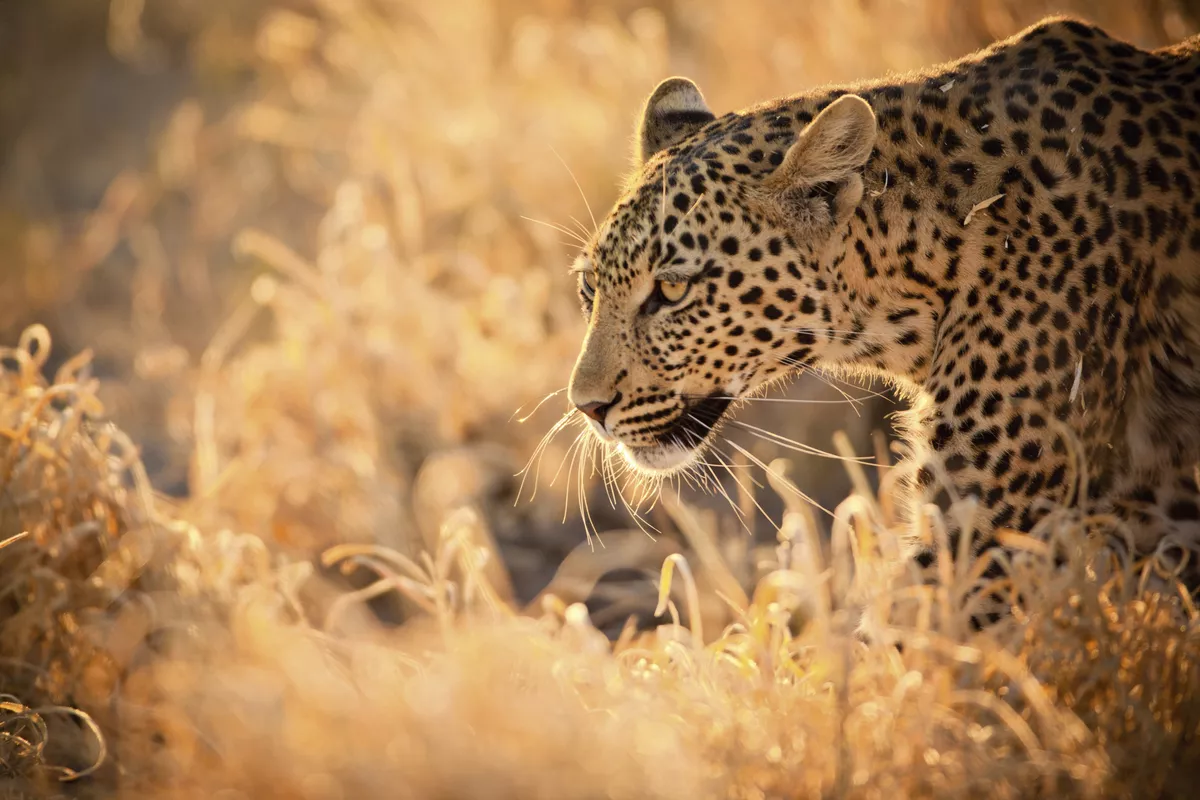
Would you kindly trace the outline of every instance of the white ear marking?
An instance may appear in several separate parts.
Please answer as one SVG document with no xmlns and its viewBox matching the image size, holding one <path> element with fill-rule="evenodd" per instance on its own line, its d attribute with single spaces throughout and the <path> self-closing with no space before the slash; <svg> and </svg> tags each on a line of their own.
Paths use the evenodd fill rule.
<svg viewBox="0 0 1200 800">
<path fill-rule="evenodd" d="M 708 107 L 698 87 L 690 80 L 680 77 L 672 77 L 661 82 L 647 99 L 638 126 L 638 159 L 643 163 L 658 152 L 679 142 L 713 120 L 715 116 Z"/>
</svg>

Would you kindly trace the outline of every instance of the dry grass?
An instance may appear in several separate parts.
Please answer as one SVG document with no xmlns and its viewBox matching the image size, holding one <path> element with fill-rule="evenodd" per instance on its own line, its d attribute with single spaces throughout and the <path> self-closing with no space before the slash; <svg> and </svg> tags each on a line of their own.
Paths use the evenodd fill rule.
<svg viewBox="0 0 1200 800">
<path fill-rule="evenodd" d="M 578 7 L 558 2 L 324 0 L 269 5 L 254 26 L 216 9 L 189 33 L 192 69 L 205 80 L 245 78 L 227 109 L 203 95 L 180 106 L 151 147 L 147 167 L 122 173 L 77 231 L 48 219 L 27 227 L 8 287 L 58 311 L 60 335 L 132 370 L 125 380 L 95 380 L 87 352 L 63 363 L 43 327 L 29 327 L 0 363 L 0 775 L 10 796 L 546 798 L 601 797 L 1187 796 L 1200 761 L 1200 626 L 1167 577 L 1142 586 L 1161 564 L 1124 565 L 1077 543 L 1079 531 L 1105 523 L 1059 515 L 1012 565 L 1021 613 L 983 635 L 969 630 L 975 563 L 948 552 L 926 588 L 893 567 L 899 532 L 887 477 L 878 491 L 851 469 L 852 494 L 827 519 L 796 503 L 791 485 L 828 494 L 827 463 L 771 461 L 770 490 L 729 486 L 741 509 L 760 501 L 779 524 L 751 539 L 726 508 L 664 498 L 650 519 L 668 534 L 651 542 L 593 480 L 585 486 L 606 549 L 586 549 L 574 483 L 550 480 L 569 451 L 569 434 L 549 443 L 534 499 L 514 505 L 518 472 L 555 414 L 509 419 L 564 384 L 582 331 L 566 271 L 572 244 L 540 221 L 591 224 L 574 181 L 598 212 L 626 170 L 632 114 L 654 80 L 675 71 L 696 75 L 715 107 L 732 107 L 818 83 L 919 66 L 1006 34 L 1048 10 L 1035 4 L 632 4 Z M 657 600 L 619 591 L 587 615 L 600 573 L 628 564 L 658 571 L 664 624 L 649 632 L 626 627 L 614 644 L 600 632 Z M 1179 37 L 1191 26 L 1186 8 L 1108 3 L 1092 16 L 1147 45 Z M 801 441 L 855 422 L 847 406 L 762 405 L 760 422 Z M 114 49 L 145 66 L 163 55 L 133 3 L 114 3 Z M 151 487 L 174 478 L 170 462 L 148 476 L 131 440 L 185 456 L 187 496 L 169 501 Z M 855 630 L 864 609 L 876 638 L 866 644 Z M 384 627 L 368 608 L 405 624 Z"/>
<path fill-rule="evenodd" d="M 378 630 L 356 605 L 364 596 L 323 593 L 309 562 L 271 557 L 259 538 L 224 531 L 207 534 L 153 510 L 113 430 L 86 420 L 95 403 L 85 376 L 69 370 L 49 387 L 29 368 L 7 372 L 3 420 L 9 508 L 5 533 L 29 531 L 7 547 L 3 658 L 23 695 L 83 708 L 99 728 L 59 724 L 56 761 L 46 753 L 48 709 L 3 702 L 2 761 L 10 773 L 50 781 L 91 772 L 106 748 L 109 757 L 82 792 L 119 788 L 124 796 L 211 797 L 224 790 L 255 797 L 440 797 L 953 796 L 983 792 L 993 797 L 1154 795 L 1196 766 L 1198 628 L 1158 595 L 1136 593 L 1136 572 L 1119 569 L 1102 581 L 1087 575 L 1094 554 L 1068 549 L 1069 567 L 1058 572 L 1036 547 L 1013 570 L 1027 613 L 985 636 L 970 633 L 963 599 L 971 565 L 946 558 L 940 583 L 921 589 L 879 591 L 896 535 L 886 511 L 867 495 L 852 496 L 839 507 L 828 554 L 799 505 L 785 515 L 774 561 L 749 598 L 731 597 L 733 623 L 706 636 L 688 561 L 672 556 L 663 574 L 663 602 L 692 612 L 690 629 L 673 623 L 641 635 L 630 630 L 612 647 L 579 606 L 546 601 L 540 615 L 519 615 L 487 576 L 489 551 L 480 518 L 465 508 L 445 519 L 433 554 L 413 559 L 377 545 L 345 545 L 326 551 L 327 564 L 354 562 L 378 575 L 379 587 L 404 593 L 424 613 L 396 632 Z M 853 624 L 861 607 L 904 650 L 860 641 Z M 714 531 L 678 505 L 673 509 L 701 552 Z M 23 347 L 11 361 L 36 363 Z"/>
</svg>

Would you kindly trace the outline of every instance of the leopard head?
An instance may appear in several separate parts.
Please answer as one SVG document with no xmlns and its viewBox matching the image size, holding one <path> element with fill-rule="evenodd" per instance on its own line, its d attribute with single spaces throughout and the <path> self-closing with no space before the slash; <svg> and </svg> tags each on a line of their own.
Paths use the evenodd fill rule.
<svg viewBox="0 0 1200 800">
<path fill-rule="evenodd" d="M 807 119 L 755 111 L 716 118 L 694 83 L 680 77 L 663 81 L 648 98 L 636 129 L 636 172 L 573 266 L 588 329 L 569 384 L 569 401 L 586 416 L 595 435 L 618 450 L 635 469 L 652 474 L 669 474 L 693 464 L 733 403 L 777 378 L 820 360 L 822 344 L 812 331 L 829 326 L 828 294 L 848 221 L 863 197 L 862 169 L 872 151 L 877 125 L 870 104 L 856 95 L 841 96 Z"/>
</svg>

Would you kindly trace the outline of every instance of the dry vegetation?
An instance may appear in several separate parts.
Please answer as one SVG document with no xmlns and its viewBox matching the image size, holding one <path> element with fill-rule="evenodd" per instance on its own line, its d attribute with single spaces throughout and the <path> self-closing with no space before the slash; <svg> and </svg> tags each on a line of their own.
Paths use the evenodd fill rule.
<svg viewBox="0 0 1200 800">
<path fill-rule="evenodd" d="M 1011 570 L 1021 612 L 982 636 L 967 625 L 977 563 L 947 552 L 932 586 L 918 589 L 891 567 L 897 532 L 887 468 L 831 482 L 829 463 L 798 456 L 790 465 L 761 440 L 745 446 L 772 465 L 727 488 L 756 530 L 748 534 L 724 500 L 665 496 L 649 517 L 664 533 L 653 541 L 579 469 L 604 548 L 588 549 L 576 504 L 580 483 L 553 479 L 574 431 L 554 439 L 519 503 L 515 477 L 562 406 L 556 397 L 521 424 L 511 418 L 564 384 L 583 330 L 565 268 L 573 245 L 531 218 L 569 226 L 609 202 L 627 163 L 632 114 L 654 81 L 673 72 L 696 76 L 716 108 L 960 55 L 1049 11 L 1037 2 L 812 3 L 327 0 L 271 2 L 114 1 L 106 18 L 108 46 L 134 74 L 184 74 L 186 91 L 132 158 L 117 157 L 97 133 L 73 153 L 84 181 L 100 158 L 108 188 L 85 215 L 37 203 L 63 154 L 43 152 L 55 122 L 33 114 L 0 178 L 0 242 L 5 248 L 0 369 L 0 778 L 7 796 L 539 798 L 1191 796 L 1200 762 L 1200 622 L 1155 561 L 1129 565 L 1080 545 L 1079 531 L 1108 524 L 1060 513 L 1023 546 Z M 760 424 L 825 449 L 833 427 L 861 447 L 887 402 L 874 398 L 860 421 L 850 405 L 762 404 Z M 1077 9 L 1144 45 L 1171 41 L 1196 29 L 1195 10 L 1180 2 L 1078 3 Z M 0 92 L 0 120 L 39 90 L 29 74 Z M 830 518 L 796 501 L 794 487 L 843 500 Z M 603 572 L 648 569 L 659 588 L 646 581 L 596 585 Z M 57 26 L 85 12 L 64 0 L 45 4 Z M 838 399 L 835 391 L 800 384 L 793 399 Z M 866 645 L 854 630 L 864 608 L 879 641 Z"/>
</svg>

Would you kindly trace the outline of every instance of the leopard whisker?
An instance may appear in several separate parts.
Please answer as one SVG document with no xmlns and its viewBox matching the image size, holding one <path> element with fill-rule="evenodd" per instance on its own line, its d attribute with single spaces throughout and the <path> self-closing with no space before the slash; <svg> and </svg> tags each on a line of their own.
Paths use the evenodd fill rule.
<svg viewBox="0 0 1200 800">
<path fill-rule="evenodd" d="M 609 500 L 611 509 L 616 510 L 615 481 L 615 470 L 612 465 L 613 453 L 609 447 L 602 448 L 603 456 L 601 463 L 601 474 L 606 494 Z"/>
<path fill-rule="evenodd" d="M 568 215 L 571 220 L 574 224 L 577 229 L 586 237 L 590 237 L 591 233 L 587 230 L 586 226 L 573 215 Z"/>
<path fill-rule="evenodd" d="M 529 419 L 550 399 L 566 391 L 569 388 L 565 386 L 548 394 L 538 402 L 530 412 L 516 421 L 519 423 L 524 423 Z M 524 408 L 524 404 L 516 409 L 507 421 L 511 423 Z M 569 409 L 568 414 L 572 413 Z"/>
<path fill-rule="evenodd" d="M 733 396 L 726 395 L 682 395 L 688 399 L 718 399 L 739 402 L 743 401 L 748 402 L 789 403 L 803 405 L 842 405 L 848 403 L 863 402 L 866 398 L 852 398 L 840 400 L 774 397 Z"/>
<path fill-rule="evenodd" d="M 771 517 L 762 507 L 757 500 L 753 492 L 750 492 L 728 465 L 725 466 L 727 472 L 737 485 L 742 492 L 746 494 L 754 505 L 766 520 L 773 525 L 775 524 Z M 723 451 L 710 442 L 708 446 L 719 457 L 727 458 L 731 461 L 733 460 Z M 727 443 L 735 446 L 737 445 L 725 437 L 718 437 Z M 725 497 L 730 502 L 731 508 L 736 506 L 726 492 Z M 752 485 L 757 485 L 757 482 L 752 480 Z M 746 525 L 747 533 L 752 533 Z"/>
<path fill-rule="evenodd" d="M 719 494 L 723 495 L 731 507 L 739 521 L 749 532 L 749 528 L 746 526 L 742 511 L 731 499 L 717 475 L 715 470 L 718 466 L 728 470 L 730 466 L 720 460 L 720 456 L 714 451 L 713 455 L 718 458 L 719 462 L 716 466 L 704 460 L 697 460 L 692 463 L 698 467 L 703 466 L 705 470 L 697 469 L 698 477 L 702 478 L 704 482 L 702 488 L 707 490 L 710 482 L 715 487 L 715 491 L 708 490 L 710 494 Z M 692 431 L 685 431 L 686 435 L 690 438 L 694 447 L 699 448 L 705 446 L 703 437 Z"/>
<path fill-rule="evenodd" d="M 892 401 L 892 399 L 886 392 L 875 390 L 830 373 L 826 370 L 811 364 L 800 363 L 784 357 L 775 359 L 786 366 L 798 369 L 802 369 L 808 374 L 812 375 L 838 393 L 854 408 L 857 415 L 861 416 L 861 404 L 867 400 L 878 398 Z M 860 398 L 853 398 L 844 390 L 835 384 L 834 381 L 843 383 L 853 388 L 867 393 L 866 397 Z"/>
<path fill-rule="evenodd" d="M 874 389 L 852 380 L 847 376 L 843 374 L 835 374 L 826 369 L 813 366 L 808 370 L 825 377 L 831 381 L 836 381 L 852 388 L 867 392 L 867 399 L 872 399 L 877 398 L 891 401 L 892 399 L 886 392 Z"/>
<path fill-rule="evenodd" d="M 751 465 L 742 465 L 733 463 L 733 459 L 728 454 L 724 453 L 725 458 L 721 458 L 722 452 L 710 443 L 706 444 L 701 436 L 691 431 L 687 431 L 697 448 L 704 446 L 711 450 L 718 458 L 719 466 L 732 474 L 732 469 L 742 469 L 747 470 L 751 469 Z M 746 475 L 752 487 L 761 490 L 766 487 L 751 474 Z M 692 414 L 688 415 L 697 422 L 702 422 Z"/>
<path fill-rule="evenodd" d="M 615 474 L 613 479 L 617 497 L 619 497 L 623 506 L 639 529 L 653 540 L 655 538 L 654 533 L 661 535 L 661 531 L 647 520 L 643 519 L 639 511 L 640 505 L 640 500 L 636 507 L 625 497 L 625 491 L 631 480 L 641 482 L 651 480 L 631 469 L 628 465 L 622 464 L 623 470 L 619 475 Z M 616 485 L 620 477 L 626 477 L 625 486 Z"/>
<path fill-rule="evenodd" d="M 593 225 L 593 230 L 598 229 L 598 223 L 585 193 L 581 185 L 573 171 L 563 158 L 552 145 L 548 145 L 556 157 L 567 171 L 579 192 Z"/>
<path fill-rule="evenodd" d="M 849 393 L 834 384 L 829 377 L 824 374 L 822 370 L 807 364 L 800 363 L 786 357 L 775 359 L 780 363 L 792 368 L 805 370 L 827 385 L 842 396 L 845 402 L 849 403 L 857 415 L 861 416 L 861 405 L 862 401 L 851 397 Z"/>
<path fill-rule="evenodd" d="M 717 475 L 714 466 L 706 462 L 697 462 L 702 464 L 707 468 L 707 472 L 718 493 L 726 500 L 740 524 L 748 535 L 754 535 L 745 517 L 745 513 L 733 500 Z M 724 462 L 714 448 L 714 454 L 718 458 L 720 466 L 733 476 L 732 468 L 740 465 L 731 465 Z"/>
<path fill-rule="evenodd" d="M 799 442 L 777 433 L 737 420 L 730 420 L 731 423 L 745 429 L 757 438 L 780 445 L 797 452 L 849 463 L 856 463 L 869 466 L 876 466 L 876 462 L 864 456 L 851 459 Z"/>
<path fill-rule="evenodd" d="M 632 482 L 635 493 L 631 501 L 636 512 L 640 514 L 642 505 L 646 500 L 650 493 L 650 487 L 654 484 L 655 480 L 653 476 L 644 475 L 631 469 L 627 474 L 628 476 L 623 489 L 628 489 Z"/>
<path fill-rule="evenodd" d="M 570 237 L 574 241 L 578 243 L 581 248 L 587 246 L 587 240 L 580 236 L 580 234 L 564 226 L 530 217 L 521 214 L 520 218 L 536 224 L 545 226 Z"/>
<path fill-rule="evenodd" d="M 565 526 L 568 514 L 570 499 L 572 477 L 576 470 L 577 459 L 582 464 L 580 457 L 591 440 L 583 438 L 584 431 L 577 436 L 568 451 L 570 458 L 570 463 L 567 469 L 567 482 L 564 492 L 564 510 L 562 522 Z M 567 460 L 565 455 L 564 460 L 551 483 L 552 486 L 557 480 L 558 476 Z M 579 475 L 580 480 L 582 483 L 582 475 Z"/>
<path fill-rule="evenodd" d="M 594 469 L 595 448 L 598 443 L 595 437 L 590 437 L 585 447 L 584 459 L 580 460 L 577 492 L 586 539 L 589 545 L 592 546 L 592 535 L 594 531 L 597 540 L 602 542 L 599 531 L 592 516 L 583 473 L 589 465 Z"/>
<path fill-rule="evenodd" d="M 733 441 L 725 437 L 722 437 L 724 441 L 736 449 L 743 455 L 766 472 L 770 472 L 769 467 L 760 459 L 745 448 Z M 814 507 L 822 511 L 832 518 L 833 513 L 821 505 L 814 499 L 789 482 L 783 482 L 789 490 Z"/>
<path fill-rule="evenodd" d="M 647 519 L 643 515 L 640 509 L 641 499 L 639 499 L 638 503 L 632 506 L 626 501 L 626 507 L 640 530 L 652 539 L 655 539 L 655 534 L 662 535 L 662 531 Z M 660 491 L 661 485 L 660 483 L 656 491 Z"/>
<path fill-rule="evenodd" d="M 534 472 L 534 485 L 529 501 L 533 501 L 536 495 L 540 481 L 542 458 L 546 449 L 555 436 L 569 423 L 577 418 L 575 410 L 569 410 L 549 429 L 539 442 L 526 465 L 517 475 L 521 477 L 521 481 L 517 495 L 514 501 L 514 505 L 518 504 L 523 493 L 524 486 L 529 476 L 529 471 L 536 461 L 536 468 Z"/>
<path fill-rule="evenodd" d="M 647 508 L 645 513 L 648 515 L 653 512 L 661 498 L 662 490 L 664 479 L 660 478 L 654 482 L 654 490 L 650 497 L 650 504 Z"/>
<path fill-rule="evenodd" d="M 715 465 L 701 460 L 697 460 L 692 463 L 699 465 L 706 466 L 716 466 L 725 467 L 728 465 L 718 464 Z M 734 464 L 729 466 L 735 469 L 741 469 L 745 470 L 750 468 L 748 465 Z"/>
</svg>

